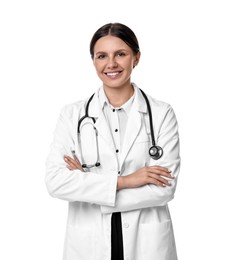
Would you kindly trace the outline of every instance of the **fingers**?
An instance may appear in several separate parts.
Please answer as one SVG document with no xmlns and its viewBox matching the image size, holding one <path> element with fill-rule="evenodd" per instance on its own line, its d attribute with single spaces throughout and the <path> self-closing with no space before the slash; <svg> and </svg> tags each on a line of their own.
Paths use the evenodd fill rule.
<svg viewBox="0 0 228 260">
<path fill-rule="evenodd" d="M 148 177 L 149 181 L 151 184 L 155 184 L 155 185 L 163 187 L 170 186 L 171 184 L 168 180 L 156 174 L 149 174 Z"/>
<path fill-rule="evenodd" d="M 173 179 L 175 178 L 171 175 L 171 171 L 168 169 L 164 167 L 158 166 L 150 166 L 148 167 L 147 168 L 149 181 L 153 184 L 157 185 L 158 186 L 164 187 L 169 186 L 171 185 L 170 181 L 166 179 Z"/>
<path fill-rule="evenodd" d="M 160 175 L 171 179 L 175 178 L 171 175 L 171 171 L 167 168 L 159 166 L 149 166 L 147 167 L 146 167 L 148 172 L 151 173 L 152 173 L 156 175 Z"/>
<path fill-rule="evenodd" d="M 69 156 L 65 155 L 64 157 L 64 161 L 67 163 L 66 167 L 70 170 L 74 170 L 78 169 L 82 171 L 83 171 L 83 169 L 79 161 L 76 157 L 74 159 Z"/>
<path fill-rule="evenodd" d="M 64 156 L 64 159 L 67 164 L 67 168 L 71 170 L 76 169 L 77 169 L 77 165 L 75 160 L 68 156 Z"/>
<path fill-rule="evenodd" d="M 80 162 L 76 156 L 74 151 L 72 151 L 73 157 L 76 162 L 80 164 Z"/>
</svg>

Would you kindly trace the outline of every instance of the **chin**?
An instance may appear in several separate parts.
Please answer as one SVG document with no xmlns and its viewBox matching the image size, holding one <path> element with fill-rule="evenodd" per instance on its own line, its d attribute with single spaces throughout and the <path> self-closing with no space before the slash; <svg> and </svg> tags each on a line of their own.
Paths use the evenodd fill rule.
<svg viewBox="0 0 228 260">
<path fill-rule="evenodd" d="M 104 86 L 110 88 L 119 88 L 123 85 L 121 84 L 113 84 L 107 83 L 103 83 Z"/>
</svg>

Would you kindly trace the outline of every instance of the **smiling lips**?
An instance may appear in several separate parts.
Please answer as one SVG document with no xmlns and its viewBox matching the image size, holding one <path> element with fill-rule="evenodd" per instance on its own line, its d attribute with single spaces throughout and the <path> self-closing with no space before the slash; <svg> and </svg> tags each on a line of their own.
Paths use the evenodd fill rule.
<svg viewBox="0 0 228 260">
<path fill-rule="evenodd" d="M 112 79 L 114 79 L 118 77 L 121 72 L 122 71 L 116 71 L 114 72 L 109 72 L 105 73 L 105 75 Z"/>
</svg>

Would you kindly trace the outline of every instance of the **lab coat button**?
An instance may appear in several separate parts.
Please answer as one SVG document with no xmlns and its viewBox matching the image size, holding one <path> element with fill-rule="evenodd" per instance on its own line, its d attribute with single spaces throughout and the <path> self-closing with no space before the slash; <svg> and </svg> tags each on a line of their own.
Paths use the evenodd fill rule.
<svg viewBox="0 0 228 260">
<path fill-rule="evenodd" d="M 123 226 L 124 228 L 128 228 L 129 226 L 129 224 L 128 223 L 124 223 Z"/>
</svg>

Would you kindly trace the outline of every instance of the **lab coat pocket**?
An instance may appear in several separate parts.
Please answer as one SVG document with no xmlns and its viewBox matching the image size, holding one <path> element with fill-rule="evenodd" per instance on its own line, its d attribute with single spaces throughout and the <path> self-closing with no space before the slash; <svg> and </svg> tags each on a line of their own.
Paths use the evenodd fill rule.
<svg viewBox="0 0 228 260">
<path fill-rule="evenodd" d="M 145 133 L 140 133 L 135 140 L 136 145 L 137 143 L 141 143 L 150 142 L 150 138 L 149 134 Z"/>
<path fill-rule="evenodd" d="M 69 226 L 67 228 L 65 241 L 64 260 L 80 259 L 81 260 L 93 260 L 94 258 L 94 231 L 89 228 L 85 228 Z"/>
<path fill-rule="evenodd" d="M 134 145 L 132 146 L 127 159 L 128 159 L 133 162 L 135 166 L 134 168 L 137 169 L 146 166 L 149 159 L 149 153 L 148 153 L 150 145 L 150 141 L 148 137 L 149 136 L 139 136 L 135 141 Z"/>
<path fill-rule="evenodd" d="M 141 233 L 140 245 L 141 251 L 140 249 L 141 258 L 147 260 L 151 259 L 162 260 L 177 260 L 177 258 L 175 244 L 173 231 L 171 219 L 166 221 L 158 223 L 156 223 L 140 224 L 140 235 Z"/>
</svg>

